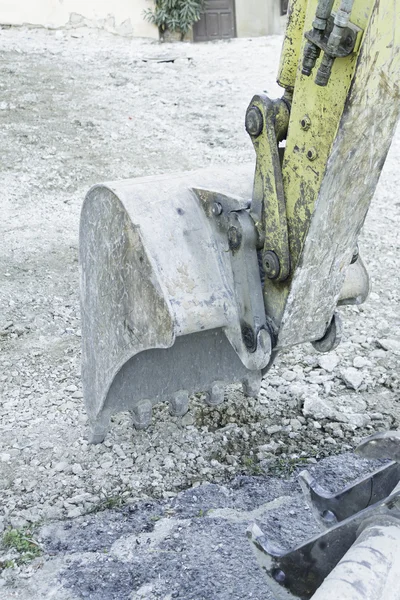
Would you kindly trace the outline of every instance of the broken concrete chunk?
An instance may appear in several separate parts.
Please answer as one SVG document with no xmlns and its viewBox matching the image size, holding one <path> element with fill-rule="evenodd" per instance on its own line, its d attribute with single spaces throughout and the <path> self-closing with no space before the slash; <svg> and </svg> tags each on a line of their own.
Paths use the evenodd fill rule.
<svg viewBox="0 0 400 600">
<path fill-rule="evenodd" d="M 304 416 L 310 416 L 317 420 L 327 418 L 333 418 L 336 413 L 335 409 L 329 404 L 325 401 L 315 395 L 307 398 L 304 403 L 303 412 Z"/>
<path fill-rule="evenodd" d="M 340 361 L 340 358 L 336 355 L 338 354 L 331 352 L 333 353 L 324 354 L 319 357 L 318 362 L 319 366 L 325 370 L 329 372 L 331 372 L 336 368 Z"/>
<path fill-rule="evenodd" d="M 365 368 L 363 367 L 371 366 L 372 364 L 368 359 L 362 356 L 356 356 L 353 361 L 353 366 L 358 369 Z"/>
<path fill-rule="evenodd" d="M 356 368 L 352 367 L 345 368 L 341 372 L 341 377 L 344 382 L 348 388 L 356 390 L 360 387 L 363 381 L 363 376 Z"/>
<path fill-rule="evenodd" d="M 383 339 L 377 340 L 380 347 L 387 351 L 390 351 L 397 355 L 400 355 L 400 339 L 387 338 Z"/>
</svg>

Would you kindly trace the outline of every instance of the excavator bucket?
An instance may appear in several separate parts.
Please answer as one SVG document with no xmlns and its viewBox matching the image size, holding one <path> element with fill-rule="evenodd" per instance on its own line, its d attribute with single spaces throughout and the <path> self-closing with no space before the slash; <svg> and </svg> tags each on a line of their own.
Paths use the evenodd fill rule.
<svg viewBox="0 0 400 600">
<path fill-rule="evenodd" d="M 90 190 L 83 205 L 80 227 L 80 248 L 83 360 L 82 375 L 84 396 L 94 443 L 102 442 L 107 432 L 111 415 L 119 411 L 131 411 L 134 425 L 140 429 L 150 424 L 153 404 L 167 401 L 172 415 L 183 415 L 187 411 L 189 395 L 204 391 L 207 404 L 216 405 L 223 401 L 225 385 L 240 381 L 248 395 L 257 395 L 261 377 L 271 358 L 271 340 L 265 313 L 254 223 L 249 213 L 254 173 L 253 164 L 222 169 L 209 169 L 182 174 L 137 179 L 97 185 Z"/>
</svg>

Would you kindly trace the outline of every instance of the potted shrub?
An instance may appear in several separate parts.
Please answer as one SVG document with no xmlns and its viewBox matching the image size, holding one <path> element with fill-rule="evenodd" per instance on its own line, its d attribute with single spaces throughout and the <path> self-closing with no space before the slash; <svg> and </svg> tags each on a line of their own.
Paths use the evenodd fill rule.
<svg viewBox="0 0 400 600">
<path fill-rule="evenodd" d="M 204 7 L 205 0 L 155 0 L 155 5 L 153 9 L 149 9 L 144 13 L 145 19 L 154 24 L 158 27 L 161 41 L 169 41 L 178 40 L 183 41 L 195 22 L 200 20 L 202 11 Z"/>
</svg>

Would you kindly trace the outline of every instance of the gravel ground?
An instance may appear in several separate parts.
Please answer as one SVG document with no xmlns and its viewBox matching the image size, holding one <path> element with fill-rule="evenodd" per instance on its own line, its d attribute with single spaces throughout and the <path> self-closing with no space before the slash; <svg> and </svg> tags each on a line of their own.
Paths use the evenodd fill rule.
<svg viewBox="0 0 400 600">
<path fill-rule="evenodd" d="M 175 598 L 186 600 L 276 600 L 265 580 L 245 535 L 246 528 L 256 521 L 268 535 L 275 547 L 290 548 L 320 532 L 293 476 L 287 480 L 261 476 L 246 476 L 240 475 L 227 485 L 205 484 L 186 490 L 170 500 L 149 500 L 131 504 L 121 509 L 107 510 L 65 521 L 57 521 L 43 526 L 34 532 L 34 542 L 40 545 L 43 554 L 27 564 L 5 569 L 0 581 L 3 600 L 82 600 L 171 600 Z M 323 460 L 309 469 L 321 484 L 338 487 L 350 478 L 363 473 L 374 464 L 348 454 Z M 2 561 L 21 562 L 22 554 L 9 549 Z"/>
<path fill-rule="evenodd" d="M 147 40 L 131 40 L 85 30 L 48 32 L 44 30 L 0 29 L 1 212 L 0 297 L 0 529 L 65 518 L 72 519 L 117 503 L 171 502 L 179 491 L 207 482 L 222 485 L 239 475 L 283 475 L 300 463 L 350 451 L 358 440 L 372 432 L 400 426 L 399 386 L 400 337 L 398 276 L 400 208 L 397 192 L 400 182 L 400 134 L 394 139 L 359 246 L 371 274 L 373 290 L 366 305 L 341 310 L 345 324 L 344 341 L 332 355 L 317 355 L 309 344 L 280 355 L 265 381 L 258 399 L 249 401 L 236 387 L 228 390 L 225 403 L 213 410 L 194 397 L 188 414 L 182 419 L 170 417 L 164 404 L 155 409 L 152 426 L 144 432 L 133 431 L 128 414 L 117 415 L 104 445 L 87 445 L 87 425 L 80 384 L 80 337 L 77 250 L 79 212 L 85 192 L 95 182 L 196 168 L 213 164 L 254 160 L 253 149 L 243 126 L 244 113 L 252 94 L 265 89 L 272 97 L 280 93 L 274 81 L 281 42 L 279 37 L 244 39 L 197 45 L 163 45 Z"/>
</svg>

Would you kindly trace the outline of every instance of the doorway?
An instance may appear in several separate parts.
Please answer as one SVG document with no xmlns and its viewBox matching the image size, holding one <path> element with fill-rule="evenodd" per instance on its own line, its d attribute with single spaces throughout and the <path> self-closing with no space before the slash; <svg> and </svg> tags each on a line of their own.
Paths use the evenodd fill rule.
<svg viewBox="0 0 400 600">
<path fill-rule="evenodd" d="M 234 0 L 206 0 L 205 7 L 201 18 L 193 27 L 193 41 L 197 42 L 231 38 L 236 37 L 236 25 Z"/>
</svg>

